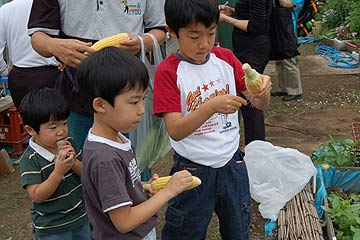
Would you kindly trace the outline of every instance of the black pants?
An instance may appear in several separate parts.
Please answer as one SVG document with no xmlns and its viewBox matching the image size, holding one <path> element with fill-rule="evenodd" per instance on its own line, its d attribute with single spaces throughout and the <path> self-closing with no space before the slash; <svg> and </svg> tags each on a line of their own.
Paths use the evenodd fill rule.
<svg viewBox="0 0 360 240">
<path fill-rule="evenodd" d="M 258 72 L 262 74 L 269 60 L 269 54 L 271 46 L 270 41 L 267 40 L 267 37 L 254 37 L 250 36 L 239 38 L 234 35 L 236 31 L 233 33 L 233 40 L 234 52 L 238 59 L 243 63 L 247 63 Z M 248 102 L 248 105 L 240 108 L 242 116 L 244 123 L 245 145 L 255 140 L 265 140 L 265 131 L 264 116 L 263 111 L 256 108 Z M 241 94 L 239 95 L 244 98 L 246 97 Z"/>
<path fill-rule="evenodd" d="M 8 84 L 11 96 L 13 101 L 16 108 L 19 108 L 20 103 L 23 97 L 29 92 L 35 89 L 39 89 L 45 87 L 53 88 L 58 77 L 60 73 L 56 66 L 47 66 L 28 68 L 22 68 L 14 66 L 8 77 Z"/>
<path fill-rule="evenodd" d="M 252 141 L 257 140 L 265 140 L 265 133 L 264 116 L 263 111 L 256 108 L 252 105 L 250 104 L 248 100 L 247 99 L 248 104 L 247 106 L 243 106 L 240 108 L 242 117 L 244 124 L 245 145 L 246 145 Z M 245 99 L 246 99 L 244 95 L 240 94 L 239 96 Z"/>
</svg>

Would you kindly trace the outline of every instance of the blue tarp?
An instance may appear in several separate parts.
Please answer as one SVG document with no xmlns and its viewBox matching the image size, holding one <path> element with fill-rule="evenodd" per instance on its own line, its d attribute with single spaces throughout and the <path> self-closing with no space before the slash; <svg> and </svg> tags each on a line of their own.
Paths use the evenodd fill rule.
<svg viewBox="0 0 360 240">
<path fill-rule="evenodd" d="M 356 169 L 352 168 L 338 168 L 334 166 L 326 167 L 329 165 L 317 165 L 316 188 L 316 193 L 314 197 L 315 205 L 320 220 L 323 216 L 323 209 L 320 207 L 324 205 L 324 198 L 327 197 L 327 188 L 339 188 L 345 191 L 349 191 L 360 192 L 360 168 Z M 273 232 L 277 227 L 277 223 L 269 220 L 265 224 L 264 228 L 265 236 L 273 236 Z"/>
<path fill-rule="evenodd" d="M 320 207 L 324 204 L 324 199 L 327 195 L 326 188 L 339 188 L 345 191 L 349 191 L 360 192 L 360 168 L 356 169 L 348 168 L 338 168 L 334 166 L 330 166 L 327 170 L 323 165 L 317 167 L 316 188 L 316 193 L 314 198 L 317 211 L 320 219 L 323 215 L 323 209 Z"/>
</svg>

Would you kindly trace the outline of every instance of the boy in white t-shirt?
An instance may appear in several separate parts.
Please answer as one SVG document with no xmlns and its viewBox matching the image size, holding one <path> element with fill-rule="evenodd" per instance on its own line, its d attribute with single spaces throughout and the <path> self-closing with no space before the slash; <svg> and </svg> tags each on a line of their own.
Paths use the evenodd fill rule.
<svg viewBox="0 0 360 240">
<path fill-rule="evenodd" d="M 179 45 L 179 50 L 167 58 L 159 65 L 155 75 L 154 90 L 154 114 L 164 118 L 174 152 L 174 165 L 170 173 L 185 169 L 202 179 L 202 185 L 195 189 L 182 193 L 170 201 L 166 214 L 166 221 L 162 234 L 162 239 L 205 239 L 208 225 L 214 210 L 218 216 L 220 224 L 220 232 L 223 239 L 248 239 L 251 213 L 251 201 L 246 167 L 239 150 L 239 128 L 237 111 L 241 106 L 246 104 L 246 100 L 237 96 L 239 92 L 243 93 L 256 108 L 263 109 L 269 105 L 271 82 L 269 77 L 262 75 L 263 81 L 260 93 L 251 96 L 245 88 L 243 66 L 230 50 L 214 47 L 216 28 L 219 18 L 219 11 L 215 0 L 173 0 L 165 3 L 165 11 L 167 29 L 171 36 L 176 39 Z"/>
</svg>

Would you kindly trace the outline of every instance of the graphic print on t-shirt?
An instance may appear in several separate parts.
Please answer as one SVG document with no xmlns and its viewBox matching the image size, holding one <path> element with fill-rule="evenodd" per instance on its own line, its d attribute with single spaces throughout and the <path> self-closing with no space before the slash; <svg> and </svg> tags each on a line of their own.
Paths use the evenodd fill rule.
<svg viewBox="0 0 360 240">
<path fill-rule="evenodd" d="M 220 85 L 221 80 L 211 80 L 206 84 L 201 85 L 203 86 L 196 86 L 196 90 L 187 92 L 187 96 L 186 101 L 186 110 L 190 113 L 194 111 L 200 107 L 200 105 L 208 101 L 212 98 L 223 95 L 230 94 L 229 85 L 230 84 L 226 84 L 224 88 L 217 89 L 215 85 Z M 231 122 L 227 122 L 227 114 L 216 113 L 199 128 L 195 131 L 194 136 L 198 136 L 211 133 L 215 131 L 214 127 L 220 124 L 224 125 L 222 126 L 223 132 L 232 126 Z M 206 97 L 202 98 L 204 94 Z"/>
<path fill-rule="evenodd" d="M 124 6 L 124 10 L 123 13 L 126 13 L 128 15 L 141 15 L 142 13 L 141 6 L 141 2 L 136 3 L 132 4 L 128 4 L 130 3 L 126 0 L 123 0 L 121 1 Z"/>
<path fill-rule="evenodd" d="M 133 188 L 135 186 L 135 182 L 140 178 L 140 172 L 137 166 L 137 164 L 135 158 L 134 158 L 129 162 L 128 169 L 130 173 L 132 184 Z"/>
</svg>

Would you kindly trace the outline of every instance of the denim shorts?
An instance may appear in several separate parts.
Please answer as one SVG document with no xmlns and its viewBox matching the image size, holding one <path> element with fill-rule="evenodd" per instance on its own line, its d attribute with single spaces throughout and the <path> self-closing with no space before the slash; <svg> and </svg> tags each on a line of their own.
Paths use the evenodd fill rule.
<svg viewBox="0 0 360 240">
<path fill-rule="evenodd" d="M 35 236 L 34 240 L 90 240 L 92 239 L 89 222 L 78 228 L 64 232 L 49 235 L 42 237 Z"/>
<path fill-rule="evenodd" d="M 220 232 L 222 239 L 231 240 L 244 240 L 249 239 L 249 233 L 251 214 L 251 198 L 249 188 L 249 183 L 246 166 L 239 149 L 227 164 L 220 168 L 213 168 L 193 163 L 186 159 L 175 153 L 174 158 L 174 165 L 171 170 L 170 175 L 178 171 L 186 169 L 193 175 L 198 177 L 202 180 L 202 184 L 196 188 L 186 191 L 169 201 L 168 207 L 165 216 L 166 222 L 162 231 L 162 240 L 200 240 L 205 239 L 208 226 L 214 210 L 218 217 L 220 225 Z"/>
</svg>

